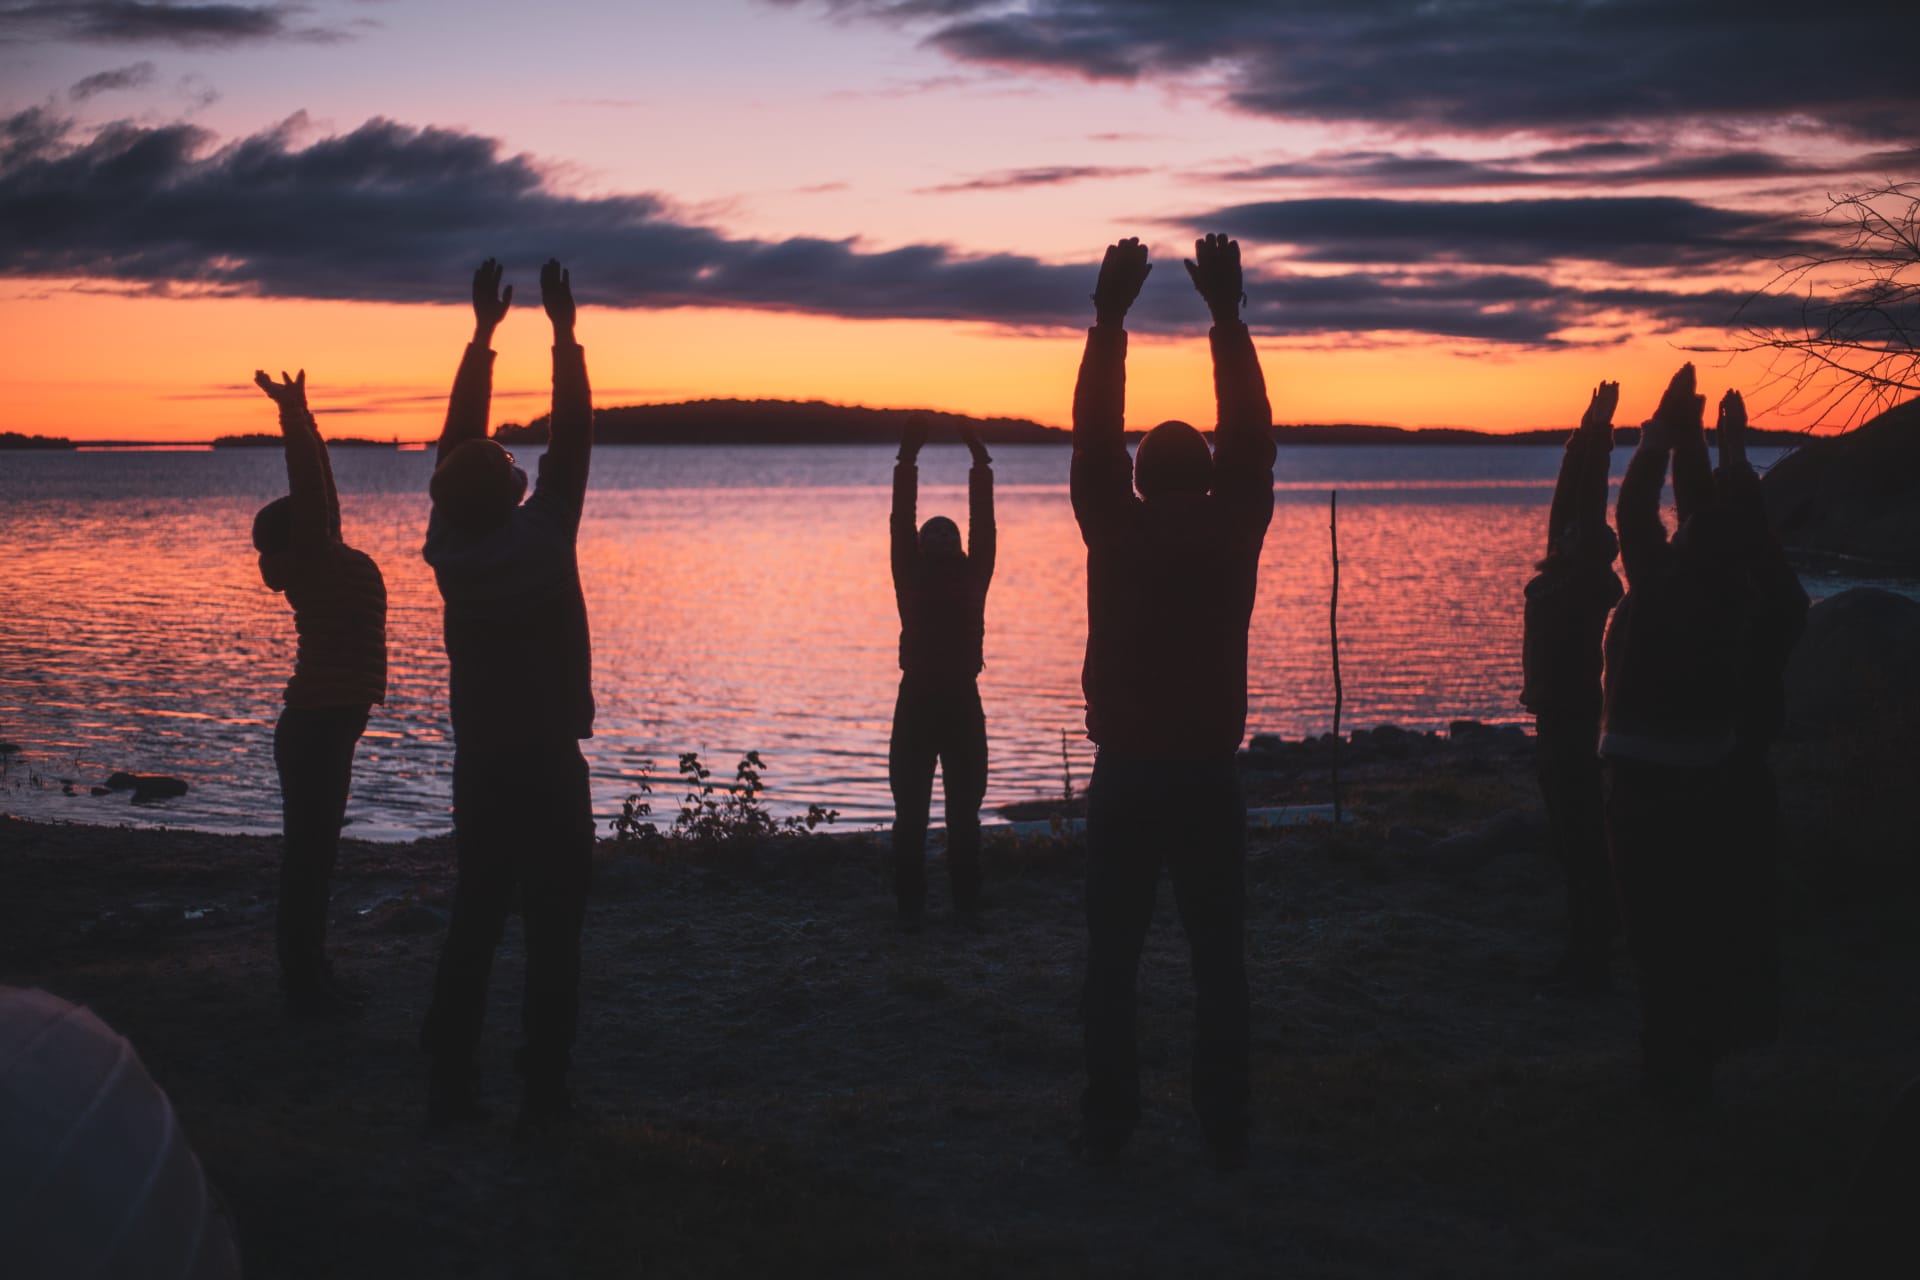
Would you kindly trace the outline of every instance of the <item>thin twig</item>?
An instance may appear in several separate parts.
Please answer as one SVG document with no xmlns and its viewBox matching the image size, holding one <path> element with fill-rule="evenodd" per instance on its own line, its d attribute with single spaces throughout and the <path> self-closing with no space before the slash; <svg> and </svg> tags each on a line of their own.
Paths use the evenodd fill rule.
<svg viewBox="0 0 1920 1280">
<path fill-rule="evenodd" d="M 1330 607 L 1330 628 L 1334 690 L 1333 735 L 1331 758 L 1331 780 L 1335 826 L 1342 822 L 1342 808 L 1339 767 L 1343 702 L 1343 688 L 1339 658 L 1338 612 L 1339 590 L 1339 562 L 1337 536 L 1337 490 L 1330 490 L 1329 525 L 1332 562 L 1332 583 Z"/>
</svg>

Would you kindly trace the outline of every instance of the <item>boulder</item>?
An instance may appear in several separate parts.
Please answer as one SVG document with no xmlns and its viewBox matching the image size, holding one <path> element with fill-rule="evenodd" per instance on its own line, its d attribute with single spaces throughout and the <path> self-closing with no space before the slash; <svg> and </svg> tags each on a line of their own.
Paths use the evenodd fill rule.
<svg viewBox="0 0 1920 1280">
<path fill-rule="evenodd" d="M 189 786 L 184 780 L 166 775 L 140 775 L 122 771 L 111 774 L 107 780 L 106 786 L 109 791 L 132 790 L 132 803 L 146 803 L 178 797 L 188 792 Z"/>
<path fill-rule="evenodd" d="M 1847 590 L 1820 602 L 1809 611 L 1804 632 L 1785 671 L 1787 731 L 1798 736 L 1831 732 L 1870 733 L 1895 725 L 1920 725 L 1920 602 L 1883 589 L 1863 587 Z"/>
<path fill-rule="evenodd" d="M 1920 568 L 1920 398 L 1895 407 L 1841 436 L 1812 439 L 1771 467 L 1761 483 L 1770 522 L 1788 548 L 1861 558 L 1905 568 Z"/>
</svg>

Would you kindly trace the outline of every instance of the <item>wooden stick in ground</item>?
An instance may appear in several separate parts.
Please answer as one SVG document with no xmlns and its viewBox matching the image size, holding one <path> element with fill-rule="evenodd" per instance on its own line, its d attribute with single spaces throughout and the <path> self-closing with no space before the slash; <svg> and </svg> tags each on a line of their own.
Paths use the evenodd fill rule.
<svg viewBox="0 0 1920 1280">
<path fill-rule="evenodd" d="M 1343 702 L 1343 688 L 1340 668 L 1338 627 L 1339 569 L 1337 534 L 1337 489 L 1330 492 L 1330 544 L 1332 560 L 1332 584 L 1330 606 L 1330 624 L 1332 667 L 1334 688 L 1333 737 L 1331 756 L 1331 780 L 1334 820 L 1336 827 L 1342 820 L 1342 809 L 1339 767 Z"/>
</svg>

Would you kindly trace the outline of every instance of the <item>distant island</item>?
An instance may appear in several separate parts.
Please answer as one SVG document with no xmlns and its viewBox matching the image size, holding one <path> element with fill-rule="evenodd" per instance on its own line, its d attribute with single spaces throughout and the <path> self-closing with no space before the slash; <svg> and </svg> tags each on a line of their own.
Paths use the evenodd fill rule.
<svg viewBox="0 0 1920 1280">
<path fill-rule="evenodd" d="M 235 448 L 277 448 L 283 446 L 284 438 L 279 433 L 249 433 L 216 437 L 211 443 L 214 449 Z M 330 449 L 343 447 L 397 449 L 400 443 L 397 439 L 384 441 L 353 437 L 327 437 L 326 443 Z"/>
<path fill-rule="evenodd" d="M 886 444 L 897 442 L 911 410 L 839 405 L 816 401 L 713 399 L 666 404 L 607 407 L 595 412 L 595 441 L 601 444 L 707 444 L 711 445 Z M 1572 426 L 1498 434 L 1463 428 L 1407 428 L 1366 424 L 1276 424 L 1273 438 L 1280 445 L 1559 445 L 1567 438 Z M 926 410 L 932 444 L 958 442 L 960 424 L 971 423 L 985 443 L 1067 443 L 1071 432 L 1021 418 L 981 417 Z M 509 445 L 544 444 L 548 438 L 548 414 L 524 424 L 505 423 L 495 430 L 495 438 Z M 1755 444 L 1791 447 L 1806 441 L 1800 432 L 1757 430 L 1748 433 Z M 1638 427 L 1620 427 L 1615 434 L 1620 445 L 1637 444 Z M 1143 432 L 1131 429 L 1127 436 L 1136 440 Z"/>
<path fill-rule="evenodd" d="M 75 443 L 68 438 L 37 435 L 26 435 L 11 431 L 0 432 L 0 450 L 71 450 L 75 448 Z"/>
</svg>

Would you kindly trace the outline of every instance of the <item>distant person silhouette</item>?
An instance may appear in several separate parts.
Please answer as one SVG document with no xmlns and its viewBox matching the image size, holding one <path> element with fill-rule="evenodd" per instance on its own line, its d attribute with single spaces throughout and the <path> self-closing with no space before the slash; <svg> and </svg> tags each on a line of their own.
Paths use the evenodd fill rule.
<svg viewBox="0 0 1920 1280">
<path fill-rule="evenodd" d="M 526 967 L 522 1046 L 515 1059 L 524 1087 L 519 1122 L 523 1129 L 562 1116 L 572 1108 L 567 1081 L 577 1024 L 581 942 L 594 833 L 587 768 L 578 743 L 593 731 L 589 632 L 575 549 L 590 465 L 593 413 L 583 350 L 574 339 L 575 307 L 568 273 L 551 259 L 541 269 L 542 300 L 553 326 L 551 438 L 531 497 L 521 503 L 528 482 L 510 452 L 486 436 L 493 360 L 490 339 L 511 303 L 512 289 L 498 293 L 503 268 L 489 259 L 474 274 L 475 332 L 456 376 L 430 488 L 432 510 L 424 551 L 443 595 L 454 737 L 455 902 L 422 1038 L 432 1061 L 429 1124 L 435 1127 L 481 1118 L 476 1062 L 491 963 L 518 887 L 525 927 Z"/>
<path fill-rule="evenodd" d="M 1087 1082 L 1076 1146 L 1096 1164 L 1115 1159 L 1139 1120 L 1139 1075 L 1134 1026 L 1137 972 L 1162 869 L 1168 870 L 1190 946 L 1197 995 L 1191 1097 L 1219 1168 L 1245 1164 L 1249 1121 L 1249 1001 L 1244 959 L 1246 809 L 1236 761 L 1247 711 L 1247 639 L 1261 548 L 1274 506 L 1271 414 L 1257 352 L 1238 311 L 1244 299 L 1239 245 L 1219 235 L 1199 240 L 1187 272 L 1209 308 L 1218 423 L 1212 452 L 1199 430 L 1177 420 L 1154 427 L 1130 460 L 1124 438 L 1126 314 L 1151 269 L 1139 240 L 1125 239 L 1107 249 L 1093 297 L 1096 310 L 1074 392 L 1071 501 L 1088 550 L 1088 637 L 1083 676 L 1089 738 L 1099 747 L 1088 791 L 1088 959 L 1084 1003 Z"/>
<path fill-rule="evenodd" d="M 1608 842 L 1628 941 L 1637 973 L 1642 1012 L 1643 1088 L 1656 1105 L 1690 1110 L 1710 1103 L 1714 1070 L 1727 1053 L 1770 1035 L 1778 979 L 1770 968 L 1771 919 L 1759 919 L 1751 903 L 1766 854 L 1743 845 L 1733 761 L 1739 743 L 1741 656 L 1756 613 L 1752 580 L 1742 557 L 1738 528 L 1718 502 L 1706 458 L 1700 397 L 1690 363 L 1677 372 L 1642 435 L 1622 483 L 1615 516 L 1628 589 L 1608 628 L 1601 750 L 1606 769 Z M 1671 539 L 1661 521 L 1660 493 L 1671 454 L 1681 520 Z"/>
<path fill-rule="evenodd" d="M 1597 749 L 1602 695 L 1602 640 L 1609 614 L 1623 593 L 1613 566 L 1619 548 L 1606 514 L 1617 383 L 1603 382 L 1596 388 L 1580 425 L 1567 442 L 1550 509 L 1546 555 L 1525 588 L 1522 704 L 1535 715 L 1538 778 L 1547 812 L 1552 849 L 1566 876 L 1566 948 L 1542 985 L 1551 994 L 1596 995 L 1611 990 L 1610 949 L 1618 924 L 1614 885 L 1605 842 L 1603 777 Z"/>
<path fill-rule="evenodd" d="M 356 745 L 367 724 L 371 705 L 385 701 L 387 663 L 385 628 L 387 600 L 383 577 L 373 559 L 343 542 L 339 506 L 328 450 L 306 403 L 305 371 L 277 383 L 260 370 L 254 381 L 278 406 L 290 492 L 257 512 L 251 532 L 263 581 L 292 606 L 298 640 L 295 667 L 274 736 L 274 755 L 282 791 L 284 831 L 276 925 L 277 958 L 288 1011 L 298 1017 L 332 1017 L 354 1012 L 371 994 L 365 986 L 333 971 L 325 949 L 331 876 L 336 862 Z"/>
<path fill-rule="evenodd" d="M 896 811 L 892 843 L 895 894 L 902 923 L 913 929 L 921 924 L 926 902 L 925 848 L 935 764 L 941 767 L 946 804 L 948 873 L 954 910 L 968 916 L 979 910 L 981 887 L 979 808 L 986 789 L 988 742 L 976 678 L 983 665 L 984 611 L 996 556 L 991 459 L 970 423 L 960 430 L 974 461 L 969 473 L 969 530 L 964 551 L 955 522 L 939 515 L 916 527 L 917 457 L 928 436 L 925 415 L 909 416 L 894 471 L 890 534 L 892 576 L 901 625 L 899 660 L 902 672 L 889 748 L 889 779 Z"/>
</svg>

